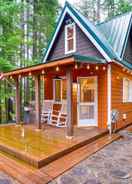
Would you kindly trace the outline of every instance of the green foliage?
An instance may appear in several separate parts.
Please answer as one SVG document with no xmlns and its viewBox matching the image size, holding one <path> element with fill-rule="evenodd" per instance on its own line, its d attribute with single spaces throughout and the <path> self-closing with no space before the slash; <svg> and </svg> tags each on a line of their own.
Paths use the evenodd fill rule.
<svg viewBox="0 0 132 184">
<path fill-rule="evenodd" d="M 28 66 L 37 64 L 41 61 L 42 49 L 46 47 L 48 41 L 55 24 L 58 11 L 58 0 L 36 0 L 32 1 L 26 0 L 0 0 L 0 72 L 6 72 L 13 69 L 20 67 Z M 13 85 L 9 84 L 8 80 L 0 81 L 0 123 L 2 116 L 2 121 L 7 119 L 7 101 L 10 96 L 14 96 L 15 92 Z M 24 86 L 21 82 L 22 100 L 27 100 L 30 95 L 30 90 L 26 87 L 30 81 L 24 79 Z M 34 91 L 33 85 L 31 91 Z"/>
<path fill-rule="evenodd" d="M 20 7 L 19 4 L 18 4 L 13 1 L 8 1 L 0 0 L 0 71 L 6 71 L 12 69 L 16 64 L 16 60 L 15 58 L 18 52 L 20 43 L 21 41 L 20 33 L 20 29 L 18 26 L 18 19 L 19 21 L 18 15 L 20 11 Z"/>
<path fill-rule="evenodd" d="M 132 2 L 131 4 L 129 0 L 83 0 L 78 2 L 80 3 L 78 4 L 77 5 L 80 10 L 90 21 L 95 22 L 100 21 L 104 21 L 104 19 L 109 19 L 119 14 L 125 13 L 131 11 L 132 11 Z"/>
<path fill-rule="evenodd" d="M 126 13 L 127 12 L 132 11 L 132 3 L 131 3 L 127 0 L 121 0 L 119 1 L 118 2 L 118 7 L 116 11 L 116 14 Z"/>
<path fill-rule="evenodd" d="M 10 64 L 7 59 L 5 59 L 1 57 L 0 58 L 0 72 L 4 71 L 4 72 L 14 69 L 13 65 Z"/>
</svg>

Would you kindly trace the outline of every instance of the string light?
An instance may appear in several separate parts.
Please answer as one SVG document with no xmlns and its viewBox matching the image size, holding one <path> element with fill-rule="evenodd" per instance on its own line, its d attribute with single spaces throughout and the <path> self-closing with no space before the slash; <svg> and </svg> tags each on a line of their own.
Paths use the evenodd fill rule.
<svg viewBox="0 0 132 184">
<path fill-rule="evenodd" d="M 22 76 L 21 77 L 21 73 L 18 77 L 20 80 Z"/>
<path fill-rule="evenodd" d="M 107 67 L 103 66 L 103 70 L 106 70 L 106 68 Z"/>
<path fill-rule="evenodd" d="M 59 71 L 59 66 L 57 66 L 56 69 L 56 71 Z"/>
<path fill-rule="evenodd" d="M 97 70 L 100 68 L 97 66 L 94 68 Z"/>
<path fill-rule="evenodd" d="M 29 72 L 29 76 L 33 75 L 31 74 L 33 73 Z"/>
<path fill-rule="evenodd" d="M 78 69 L 78 65 L 76 63 L 75 65 L 75 69 Z"/>
<path fill-rule="evenodd" d="M 90 65 L 87 65 L 86 69 L 87 67 L 88 71 L 90 69 Z"/>
<path fill-rule="evenodd" d="M 45 74 L 45 71 L 43 69 L 41 73 L 44 74 Z"/>
</svg>

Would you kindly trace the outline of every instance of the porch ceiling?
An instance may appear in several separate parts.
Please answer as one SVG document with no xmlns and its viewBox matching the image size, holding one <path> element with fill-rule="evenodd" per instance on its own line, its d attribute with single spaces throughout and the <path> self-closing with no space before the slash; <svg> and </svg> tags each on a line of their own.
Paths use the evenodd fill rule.
<svg viewBox="0 0 132 184">
<path fill-rule="evenodd" d="M 19 75 L 24 76 L 28 75 L 29 72 L 33 72 L 31 73 L 36 74 L 42 72 L 42 70 L 47 69 L 53 68 L 54 67 L 59 66 L 63 67 L 62 66 L 66 67 L 67 66 L 71 66 L 75 64 L 76 63 L 93 64 L 105 64 L 107 63 L 106 60 L 92 56 L 86 56 L 75 54 L 71 54 L 73 55 L 70 55 L 64 58 L 59 58 L 53 61 L 49 61 L 45 63 L 35 65 L 28 67 L 21 68 L 4 73 L 3 72 L 3 77 L 15 76 Z"/>
</svg>

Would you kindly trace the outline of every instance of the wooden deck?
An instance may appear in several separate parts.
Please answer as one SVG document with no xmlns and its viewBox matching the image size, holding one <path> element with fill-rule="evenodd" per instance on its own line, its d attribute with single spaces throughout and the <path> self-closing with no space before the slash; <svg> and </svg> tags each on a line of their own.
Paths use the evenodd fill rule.
<svg viewBox="0 0 132 184">
<path fill-rule="evenodd" d="M 106 134 L 108 132 L 107 131 L 103 129 L 99 129 L 95 127 L 83 128 L 74 128 L 74 136 L 72 140 L 70 140 L 66 139 L 65 128 L 58 128 L 45 125 L 41 131 L 39 131 L 35 130 L 35 126 L 34 125 L 30 125 L 20 126 L 11 125 L 9 126 L 1 126 L 0 129 L 0 150 L 13 156 L 37 168 L 40 168 L 45 165 L 71 152 L 93 141 Z"/>
<path fill-rule="evenodd" d="M 47 184 L 47 183 L 66 171 L 71 168 L 75 165 L 81 161 L 85 159 L 96 152 L 101 149 L 105 146 L 118 139 L 121 136 L 115 135 L 109 137 L 109 135 L 106 135 L 102 137 L 72 152 L 56 160 L 45 166 L 40 169 L 36 169 L 23 164 L 0 153 L 0 170 L 3 171 L 17 180 L 22 184 Z"/>
</svg>

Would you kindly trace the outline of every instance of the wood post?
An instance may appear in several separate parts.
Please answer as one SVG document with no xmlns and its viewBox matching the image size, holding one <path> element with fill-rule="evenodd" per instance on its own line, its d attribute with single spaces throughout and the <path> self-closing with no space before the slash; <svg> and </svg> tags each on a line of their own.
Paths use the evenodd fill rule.
<svg viewBox="0 0 132 184">
<path fill-rule="evenodd" d="M 73 119 L 72 114 L 73 116 L 72 100 L 72 85 L 73 79 L 72 72 L 72 68 L 68 68 L 66 73 L 67 81 L 67 130 L 66 128 L 67 132 L 67 138 L 72 138 L 73 134 Z"/>
<path fill-rule="evenodd" d="M 41 110 L 40 95 L 40 75 L 36 75 L 35 78 L 35 104 L 36 114 L 36 118 L 37 128 L 40 129 L 41 129 Z"/>
<path fill-rule="evenodd" d="M 18 77 L 15 79 L 16 83 L 16 123 L 20 123 L 20 90 L 19 81 Z"/>
</svg>

